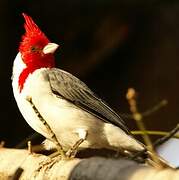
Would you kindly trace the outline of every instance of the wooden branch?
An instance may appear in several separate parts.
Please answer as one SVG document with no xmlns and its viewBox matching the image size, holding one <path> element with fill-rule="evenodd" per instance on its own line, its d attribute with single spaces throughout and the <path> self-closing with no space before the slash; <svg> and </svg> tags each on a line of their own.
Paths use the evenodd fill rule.
<svg viewBox="0 0 179 180">
<path fill-rule="evenodd" d="M 76 159 L 56 162 L 52 167 L 48 168 L 43 168 L 39 171 L 35 171 L 39 168 L 39 163 L 40 163 L 48 159 L 48 157 L 44 155 L 38 154 L 31 154 L 26 150 L 14 149 L 0 148 L 0 180 L 7 179 L 15 180 L 18 179 L 22 180 L 37 179 L 37 180 L 42 179 L 55 180 L 53 179 L 65 180 L 69 179 L 71 180 L 75 179 L 76 180 L 86 179 L 91 180 L 96 179 L 94 180 L 99 180 L 103 179 L 106 180 L 118 179 L 127 180 L 141 180 L 145 179 L 160 180 L 170 179 L 171 180 L 179 180 L 179 170 L 165 169 L 161 170 L 152 168 L 152 167 L 142 165 L 135 162 L 124 159 L 115 159 L 99 157 L 95 157 L 86 159 Z"/>
<path fill-rule="evenodd" d="M 18 169 L 23 170 L 22 175 L 21 173 L 20 178 L 15 178 L 18 179 L 23 179 L 27 180 L 36 179 L 62 179 L 64 180 L 68 178 L 69 174 L 76 164 L 80 162 L 80 161 L 81 160 L 77 159 L 66 161 L 60 161 L 52 166 L 52 168 L 46 169 L 44 168 L 39 171 L 35 171 L 39 168 L 39 164 L 44 161 L 48 159 L 48 157 L 44 155 L 32 153 L 31 155 L 27 150 L 13 149 L 1 148 L 0 151 L 0 178 L 1 180 L 6 179 L 14 179 L 14 177 L 13 177 Z"/>
</svg>

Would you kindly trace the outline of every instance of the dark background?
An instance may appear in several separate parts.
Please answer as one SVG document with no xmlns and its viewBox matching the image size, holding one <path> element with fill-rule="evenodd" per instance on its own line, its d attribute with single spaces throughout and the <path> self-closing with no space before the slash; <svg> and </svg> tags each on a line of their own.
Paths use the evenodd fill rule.
<svg viewBox="0 0 179 180">
<path fill-rule="evenodd" d="M 179 119 L 179 84 L 178 86 L 179 69 L 179 2 L 175 1 L 157 1 L 152 0 L 148 1 L 116 0 L 60 0 L 18 1 L 0 0 L 0 80 L 1 84 L 0 93 L 1 106 L 0 111 L 0 140 L 4 140 L 7 146 L 12 147 L 34 131 L 27 124 L 18 110 L 12 93 L 11 82 L 11 71 L 13 61 L 18 51 L 18 47 L 22 34 L 24 33 L 22 12 L 26 12 L 30 15 L 49 38 L 53 42 L 60 44 L 60 48 L 56 54 L 56 58 L 58 67 L 72 73 L 81 79 L 101 97 L 107 101 L 118 113 L 129 113 L 129 109 L 128 104 L 125 98 L 126 91 L 128 87 L 135 87 L 139 94 L 138 102 L 140 111 L 144 111 L 150 108 L 163 99 L 168 99 L 168 105 L 164 108 L 146 118 L 145 123 L 148 129 L 157 130 L 170 130 L 175 126 Z M 135 123 L 131 120 L 125 120 L 130 129 L 136 129 Z"/>
</svg>

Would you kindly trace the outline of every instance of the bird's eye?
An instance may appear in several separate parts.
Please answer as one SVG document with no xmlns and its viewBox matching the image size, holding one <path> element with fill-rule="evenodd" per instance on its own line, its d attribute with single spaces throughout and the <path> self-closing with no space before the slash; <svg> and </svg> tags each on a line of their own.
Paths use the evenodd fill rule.
<svg viewBox="0 0 179 180">
<path fill-rule="evenodd" d="M 32 45 L 31 50 L 33 52 L 37 51 L 37 49 L 34 45 L 33 47 Z"/>
</svg>

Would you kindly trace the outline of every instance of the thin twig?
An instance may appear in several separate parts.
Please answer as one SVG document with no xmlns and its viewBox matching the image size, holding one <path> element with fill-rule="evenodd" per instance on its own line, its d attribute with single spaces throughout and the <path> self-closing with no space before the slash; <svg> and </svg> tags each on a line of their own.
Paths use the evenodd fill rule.
<svg viewBox="0 0 179 180">
<path fill-rule="evenodd" d="M 27 146 L 28 144 L 28 150 L 29 154 L 32 154 L 32 146 L 31 141 L 28 141 Z"/>
<path fill-rule="evenodd" d="M 169 102 L 165 99 L 163 99 L 163 100 L 159 102 L 159 103 L 155 105 L 151 108 L 150 108 L 147 110 L 143 112 L 141 112 L 139 113 L 143 116 L 141 117 L 145 117 L 149 116 L 159 110 L 163 107 L 165 107 L 168 103 Z M 120 113 L 121 117 L 125 119 L 133 119 L 133 115 L 132 114 L 124 113 Z"/>
<path fill-rule="evenodd" d="M 153 143 L 154 147 L 155 147 L 164 143 L 170 139 L 171 138 L 175 136 L 175 135 L 179 130 L 179 124 L 177 124 L 175 128 L 171 130 L 168 134 L 161 138 L 157 140 Z"/>
<path fill-rule="evenodd" d="M 142 114 L 138 111 L 137 102 L 136 100 L 137 96 L 136 92 L 134 88 L 129 88 L 126 95 L 126 99 L 127 99 L 130 106 L 130 110 L 133 116 L 133 118 L 136 122 L 137 125 L 139 129 L 140 130 L 144 133 L 143 134 L 142 136 L 145 143 L 149 152 L 152 152 L 150 153 L 149 153 L 151 157 L 151 158 L 154 162 L 155 163 L 160 166 L 159 167 L 159 168 L 161 167 L 162 169 L 162 165 L 160 165 L 160 162 L 156 154 L 156 152 L 155 152 L 150 138 L 146 132 L 146 129 L 142 119 L 143 119 L 143 118 Z"/>
<path fill-rule="evenodd" d="M 169 102 L 165 99 L 161 101 L 156 105 L 154 106 L 150 109 L 142 113 L 142 116 L 145 117 L 146 117 L 154 113 L 163 107 L 165 107 L 168 103 Z"/>
<path fill-rule="evenodd" d="M 170 132 L 162 131 L 156 131 L 146 130 L 145 133 L 147 133 L 149 135 L 163 136 L 167 136 L 171 133 Z M 132 131 L 130 132 L 134 135 L 140 135 L 144 134 L 144 132 L 139 130 L 140 131 L 135 130 L 137 131 Z M 175 134 L 171 137 L 174 138 L 179 139 L 179 135 Z"/>
<path fill-rule="evenodd" d="M 33 141 L 33 140 L 38 138 L 39 137 L 41 136 L 36 132 L 30 135 L 22 141 L 15 146 L 15 148 L 19 149 L 27 147 L 26 146 L 28 141 Z"/>
<path fill-rule="evenodd" d="M 153 151 L 153 146 L 151 141 L 150 138 L 146 132 L 146 129 L 142 119 L 143 119 L 143 117 L 141 113 L 139 113 L 136 100 L 136 93 L 135 89 L 131 88 L 129 88 L 127 92 L 126 97 L 130 106 L 130 110 L 133 116 L 133 118 L 136 122 L 137 125 L 139 129 L 140 130 L 144 133 L 143 134 L 142 136 L 145 143 L 148 147 L 150 151 Z"/>
<path fill-rule="evenodd" d="M 5 141 L 1 141 L 0 144 L 0 148 L 3 148 L 5 144 Z"/>
<path fill-rule="evenodd" d="M 46 128 L 46 131 L 47 129 L 49 135 L 55 144 L 57 149 L 60 153 L 62 157 L 65 157 L 65 153 L 62 146 L 58 141 L 56 136 L 52 130 L 51 128 L 46 121 L 42 116 L 36 107 L 33 103 L 32 99 L 31 97 L 27 97 L 26 100 L 29 102 L 37 116 L 38 116 L 39 119 L 43 124 Z"/>
</svg>

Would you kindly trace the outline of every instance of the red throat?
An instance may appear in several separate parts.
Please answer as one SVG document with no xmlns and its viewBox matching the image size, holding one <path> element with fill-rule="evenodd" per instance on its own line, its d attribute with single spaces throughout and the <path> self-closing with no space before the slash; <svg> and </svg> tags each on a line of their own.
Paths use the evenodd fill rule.
<svg viewBox="0 0 179 180">
<path fill-rule="evenodd" d="M 52 68 L 56 65 L 54 64 L 41 64 L 43 65 L 37 64 L 38 65 L 34 64 L 29 64 L 21 73 L 19 77 L 18 83 L 19 85 L 19 91 L 21 92 L 24 86 L 24 84 L 26 80 L 29 75 L 30 74 L 31 74 L 36 70 L 42 68 Z M 51 58 L 53 58 L 52 56 Z"/>
<path fill-rule="evenodd" d="M 21 92 L 24 86 L 24 84 L 29 74 L 33 73 L 36 69 L 45 68 L 51 68 L 55 66 L 53 54 L 44 54 L 42 50 L 50 41 L 48 39 L 45 35 L 34 22 L 31 17 L 23 13 L 23 14 L 25 21 L 24 27 L 25 29 L 25 33 L 22 37 L 22 41 L 19 48 L 19 53 L 20 51 L 21 55 L 23 61 L 26 65 L 27 66 L 22 72 L 19 77 L 19 82 L 18 80 L 19 86 L 20 92 Z"/>
</svg>

